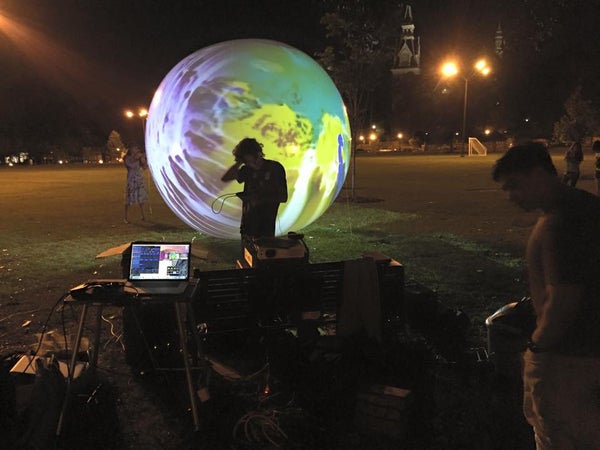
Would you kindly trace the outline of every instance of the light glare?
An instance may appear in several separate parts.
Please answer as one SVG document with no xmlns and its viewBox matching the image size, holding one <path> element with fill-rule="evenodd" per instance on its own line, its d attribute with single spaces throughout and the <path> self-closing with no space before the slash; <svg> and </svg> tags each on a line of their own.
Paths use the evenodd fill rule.
<svg viewBox="0 0 600 450">
<path fill-rule="evenodd" d="M 449 62 L 444 63 L 441 68 L 441 72 L 443 76 L 447 77 L 451 77 L 457 75 L 459 71 L 457 64 L 453 61 L 449 61 Z"/>
</svg>

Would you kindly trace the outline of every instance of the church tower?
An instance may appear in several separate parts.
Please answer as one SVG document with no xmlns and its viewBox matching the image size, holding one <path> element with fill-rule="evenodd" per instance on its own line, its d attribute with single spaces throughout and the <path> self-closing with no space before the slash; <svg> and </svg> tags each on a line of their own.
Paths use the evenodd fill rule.
<svg viewBox="0 0 600 450">
<path fill-rule="evenodd" d="M 504 55 L 503 54 L 505 41 L 504 40 L 502 28 L 500 23 L 498 23 L 498 26 L 496 31 L 494 41 L 495 53 L 499 59 L 500 58 Z"/>
<path fill-rule="evenodd" d="M 394 63 L 392 69 L 394 77 L 410 73 L 416 74 L 420 74 L 420 41 L 419 37 L 415 37 L 415 27 L 412 12 L 412 6 L 406 5 L 402 18 L 401 27 L 401 36 L 398 50 L 394 58 Z"/>
</svg>

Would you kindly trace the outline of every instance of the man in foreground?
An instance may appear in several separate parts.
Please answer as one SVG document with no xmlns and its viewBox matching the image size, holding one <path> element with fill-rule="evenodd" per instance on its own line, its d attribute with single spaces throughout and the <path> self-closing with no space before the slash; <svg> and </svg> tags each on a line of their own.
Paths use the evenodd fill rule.
<svg viewBox="0 0 600 450">
<path fill-rule="evenodd" d="M 242 200 L 242 214 L 240 230 L 242 241 L 260 237 L 274 237 L 276 221 L 279 204 L 287 201 L 287 186 L 285 168 L 278 162 L 265 159 L 262 149 L 262 144 L 251 138 L 244 138 L 236 146 L 233 151 L 235 162 L 225 173 L 222 177 L 222 181 L 227 182 L 235 179 L 240 183 L 244 183 L 243 192 L 239 195 Z"/>
<path fill-rule="evenodd" d="M 600 198 L 589 193 L 561 183 L 547 150 L 542 144 L 528 143 L 513 147 L 497 161 L 493 171 L 493 179 L 501 183 L 510 200 L 526 211 L 541 209 L 541 214 L 529 238 L 526 253 L 530 292 L 538 322 L 524 356 L 523 380 L 524 388 L 524 413 L 527 420 L 534 428 L 537 450 L 600 449 Z"/>
</svg>

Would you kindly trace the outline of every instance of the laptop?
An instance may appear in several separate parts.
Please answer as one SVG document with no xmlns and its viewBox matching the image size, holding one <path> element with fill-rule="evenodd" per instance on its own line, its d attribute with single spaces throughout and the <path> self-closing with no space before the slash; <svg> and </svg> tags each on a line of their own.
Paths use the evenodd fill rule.
<svg viewBox="0 0 600 450">
<path fill-rule="evenodd" d="M 147 295 L 182 295 L 189 286 L 191 243 L 146 242 L 142 243 L 134 242 L 131 245 L 131 253 L 128 278 L 126 287 L 138 294 Z"/>
</svg>

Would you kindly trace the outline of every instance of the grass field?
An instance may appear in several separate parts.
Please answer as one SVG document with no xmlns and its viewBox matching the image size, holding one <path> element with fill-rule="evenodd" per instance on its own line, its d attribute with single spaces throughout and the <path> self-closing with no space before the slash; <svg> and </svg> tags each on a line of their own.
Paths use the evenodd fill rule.
<svg viewBox="0 0 600 450">
<path fill-rule="evenodd" d="M 479 319 L 501 303 L 525 292 L 521 280 L 521 257 L 525 240 L 536 215 L 523 213 L 508 203 L 489 175 L 496 156 L 461 158 L 455 155 L 405 155 L 399 156 L 358 157 L 354 191 L 355 201 L 351 201 L 350 174 L 338 199 L 319 220 L 301 232 L 306 234 L 313 262 L 356 258 L 366 251 L 380 251 L 403 263 L 408 277 L 412 277 L 437 290 L 454 306 L 461 307 Z M 0 209 L 4 220 L 0 223 L 0 302 L 4 307 L 8 304 L 26 304 L 37 298 L 57 297 L 74 283 L 92 277 L 109 277 L 117 275 L 118 262 L 115 258 L 95 259 L 96 255 L 105 249 L 138 239 L 166 239 L 193 240 L 209 252 L 208 259 L 193 261 L 199 269 L 233 267 L 239 246 L 237 242 L 203 236 L 180 221 L 164 203 L 151 182 L 150 202 L 152 213 L 148 222 L 139 221 L 137 211 L 132 209 L 133 224 L 124 224 L 122 218 L 125 169 L 119 165 L 93 166 L 0 167 L 1 186 Z M 592 158 L 588 157 L 584 163 L 580 187 L 593 191 Z M 555 160 L 560 172 L 563 168 L 563 161 L 557 156 Z"/>
<path fill-rule="evenodd" d="M 491 168 L 498 155 L 462 158 L 456 155 L 358 156 L 354 191 L 350 186 L 350 175 L 338 199 L 322 217 L 304 230 L 295 230 L 305 234 L 312 262 L 353 259 L 368 251 L 380 251 L 403 263 L 406 275 L 437 291 L 441 300 L 449 306 L 463 310 L 472 320 L 471 344 L 484 346 L 486 335 L 484 319 L 502 305 L 527 294 L 521 258 L 528 233 L 536 218 L 536 213 L 523 213 L 510 204 L 490 177 Z M 90 278 L 121 278 L 119 257 L 96 259 L 96 255 L 104 250 L 135 240 L 193 240 L 209 253 L 206 259 L 194 259 L 193 266 L 200 269 L 233 268 L 239 249 L 239 242 L 210 238 L 188 228 L 165 205 L 153 185 L 150 193 L 152 214 L 146 222 L 139 220 L 136 209 L 131 212 L 132 224 L 123 223 L 123 198 L 125 170 L 121 165 L 94 166 L 0 167 L 0 209 L 3 219 L 0 223 L 0 353 L 24 351 L 35 343 L 35 337 L 56 300 L 71 287 Z M 580 187 L 594 192 L 592 158 L 586 154 Z M 565 169 L 558 149 L 554 159 L 560 173 Z"/>
</svg>

